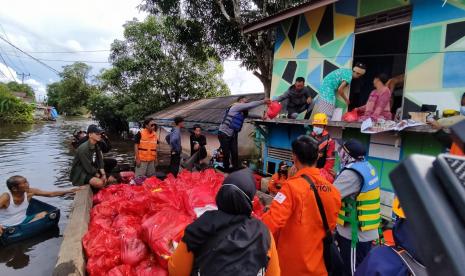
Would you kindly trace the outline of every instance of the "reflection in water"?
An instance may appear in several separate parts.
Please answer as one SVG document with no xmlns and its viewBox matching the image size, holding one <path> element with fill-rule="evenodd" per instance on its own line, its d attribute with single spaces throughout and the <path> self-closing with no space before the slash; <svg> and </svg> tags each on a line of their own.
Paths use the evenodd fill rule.
<svg viewBox="0 0 465 276">
<path fill-rule="evenodd" d="M 50 239 L 59 237 L 60 231 L 59 227 L 54 227 L 48 231 L 30 239 L 24 241 L 20 243 L 8 245 L 0 250 L 0 263 L 5 263 L 5 266 L 10 267 L 14 269 L 20 269 L 28 266 L 30 259 L 29 252 L 33 250 L 36 245 Z"/>
<path fill-rule="evenodd" d="M 68 120 L 60 119 L 56 122 L 50 122 L 34 125 L 0 125 L 0 194 L 7 191 L 5 183 L 8 177 L 19 174 L 25 176 L 32 187 L 48 190 L 62 189 L 71 187 L 69 180 L 69 171 L 73 156 L 73 150 L 70 144 L 73 132 L 77 129 L 86 130 L 91 121 L 82 119 Z M 46 233 L 39 238 L 18 243 L 6 248 L 0 248 L 0 275 L 51 275 L 54 267 L 62 237 L 67 222 L 72 200 L 72 196 L 51 198 L 37 198 L 61 209 L 61 218 L 59 224 L 59 232 L 54 234 Z M 118 141 L 117 137 L 111 137 L 114 149 L 108 154 L 121 162 L 127 162 L 128 158 L 127 152 L 132 152 L 132 144 L 125 141 Z"/>
</svg>

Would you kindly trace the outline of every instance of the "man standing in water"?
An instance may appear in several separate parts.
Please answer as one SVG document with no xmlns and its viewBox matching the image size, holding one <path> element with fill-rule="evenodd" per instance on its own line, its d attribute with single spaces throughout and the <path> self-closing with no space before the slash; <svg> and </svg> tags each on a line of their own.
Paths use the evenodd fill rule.
<svg viewBox="0 0 465 276">
<path fill-rule="evenodd" d="M 13 226 L 32 222 L 42 218 L 48 213 L 46 211 L 31 215 L 26 215 L 26 212 L 29 205 L 29 202 L 33 196 L 54 197 L 64 195 L 70 193 L 74 193 L 81 188 L 77 188 L 66 190 L 49 192 L 51 191 L 44 191 L 35 188 L 31 188 L 27 179 L 22 176 L 16 175 L 9 178 L 6 182 L 7 187 L 9 191 L 0 195 L 0 237 L 3 233 L 3 226 Z"/>
<path fill-rule="evenodd" d="M 104 131 L 96 125 L 90 125 L 87 130 L 88 140 L 80 145 L 77 150 L 75 157 L 73 161 L 70 175 L 70 179 L 74 186 L 80 186 L 90 184 L 94 188 L 98 189 L 102 188 L 106 185 L 108 180 L 104 169 L 103 156 L 101 149 L 97 143 L 102 139 L 101 135 Z"/>
</svg>

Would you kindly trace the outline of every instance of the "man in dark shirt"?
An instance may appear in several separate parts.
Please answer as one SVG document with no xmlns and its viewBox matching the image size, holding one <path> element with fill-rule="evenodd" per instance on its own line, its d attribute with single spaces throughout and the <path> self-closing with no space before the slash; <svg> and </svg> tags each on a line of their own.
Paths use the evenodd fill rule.
<svg viewBox="0 0 465 276">
<path fill-rule="evenodd" d="M 182 149 L 181 140 L 181 130 L 184 126 L 184 118 L 179 116 L 174 118 L 174 120 L 175 126 L 170 134 L 169 142 L 171 150 L 170 167 L 170 172 L 175 176 L 177 176 L 179 169 L 181 158 Z"/>
<path fill-rule="evenodd" d="M 75 157 L 73 161 L 70 175 L 70 179 L 73 185 L 78 186 L 89 184 L 94 188 L 103 188 L 107 182 L 107 177 L 104 170 L 103 155 L 101 150 L 98 144 L 102 139 L 101 135 L 104 131 L 96 125 L 90 125 L 87 130 L 88 140 L 81 144 L 77 149 Z"/>
<path fill-rule="evenodd" d="M 194 164 L 199 166 L 200 161 L 206 158 L 207 156 L 207 151 L 205 147 L 207 143 L 206 138 L 202 133 L 202 129 L 201 129 L 200 125 L 194 125 L 193 133 L 192 133 L 190 137 L 191 157 L 197 154 L 195 158 Z"/>
<path fill-rule="evenodd" d="M 105 132 L 101 132 L 101 140 L 97 142 L 98 145 L 102 153 L 104 154 L 108 153 L 111 149 L 112 147 L 109 139 Z M 72 142 L 72 146 L 76 149 L 82 144 L 87 141 L 88 141 L 89 138 L 86 131 L 79 131 L 73 135 L 74 137 L 74 141 Z M 115 167 L 117 166 L 117 160 L 113 158 L 103 158 L 104 168 L 105 171 L 107 175 L 110 175 Z"/>
<path fill-rule="evenodd" d="M 315 98 L 317 94 L 310 90 L 309 86 L 305 86 L 305 79 L 302 77 L 298 77 L 293 85 L 283 94 L 279 96 L 274 100 L 281 102 L 287 99 L 287 110 L 288 114 L 287 117 L 291 119 L 296 119 L 300 113 L 306 111 L 305 119 L 309 119 L 314 105 L 313 98 Z"/>
</svg>

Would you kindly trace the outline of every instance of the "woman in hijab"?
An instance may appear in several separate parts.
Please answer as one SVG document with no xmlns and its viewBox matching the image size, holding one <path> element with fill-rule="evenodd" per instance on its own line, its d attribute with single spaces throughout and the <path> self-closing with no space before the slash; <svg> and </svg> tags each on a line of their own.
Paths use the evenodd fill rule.
<svg viewBox="0 0 465 276">
<path fill-rule="evenodd" d="M 251 216 L 252 210 L 252 200 L 256 192 L 255 183 L 251 172 L 248 168 L 230 174 L 224 181 L 216 197 L 218 210 L 206 212 L 186 228 L 183 238 L 170 260 L 168 266 L 170 275 L 218 275 L 251 276 L 264 275 L 271 276 L 280 275 L 279 264 L 275 244 L 272 236 L 264 224 Z"/>
</svg>

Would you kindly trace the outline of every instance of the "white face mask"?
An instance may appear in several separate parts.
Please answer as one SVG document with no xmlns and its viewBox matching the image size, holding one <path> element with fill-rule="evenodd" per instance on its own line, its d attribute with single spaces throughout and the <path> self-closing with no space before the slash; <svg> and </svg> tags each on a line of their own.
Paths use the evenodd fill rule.
<svg viewBox="0 0 465 276">
<path fill-rule="evenodd" d="M 321 135 L 323 133 L 324 129 L 319 127 L 315 127 L 317 126 L 313 127 L 313 132 L 318 135 Z"/>
<path fill-rule="evenodd" d="M 345 150 L 341 148 L 340 152 L 339 153 L 340 159 L 340 163 L 341 169 L 345 167 L 349 164 L 355 161 L 355 159 L 348 154 Z"/>
<path fill-rule="evenodd" d="M 460 109 L 460 114 L 463 116 L 465 116 L 465 106 L 461 106 Z"/>
</svg>

